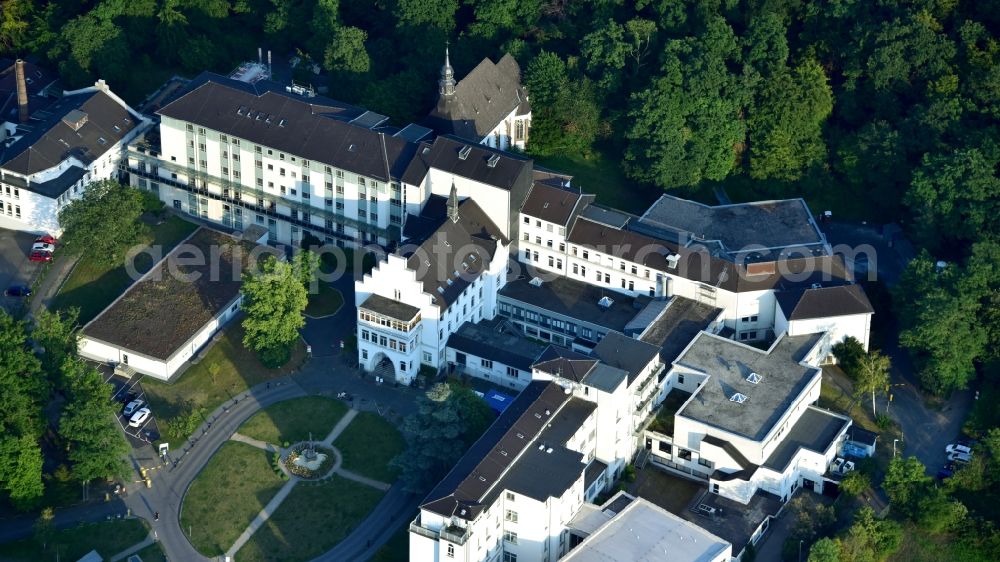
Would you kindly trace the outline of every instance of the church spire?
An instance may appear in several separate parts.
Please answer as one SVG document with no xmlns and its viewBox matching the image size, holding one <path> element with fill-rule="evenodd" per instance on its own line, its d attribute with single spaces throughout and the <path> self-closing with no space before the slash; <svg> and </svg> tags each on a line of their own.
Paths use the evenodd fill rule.
<svg viewBox="0 0 1000 562">
<path fill-rule="evenodd" d="M 457 191 L 456 186 L 453 179 L 448 201 L 447 210 L 448 216 L 453 223 L 457 223 L 459 219 L 459 209 Z"/>
<path fill-rule="evenodd" d="M 454 71 L 450 63 L 449 50 L 446 45 L 446 53 L 445 62 L 441 69 L 439 84 L 439 95 L 449 97 L 454 95 L 456 83 L 454 79 Z"/>
</svg>

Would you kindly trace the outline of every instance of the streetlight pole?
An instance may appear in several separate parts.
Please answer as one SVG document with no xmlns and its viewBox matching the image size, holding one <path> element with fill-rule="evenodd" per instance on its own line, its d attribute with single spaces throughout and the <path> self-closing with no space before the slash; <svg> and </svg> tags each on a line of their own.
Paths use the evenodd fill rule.
<svg viewBox="0 0 1000 562">
<path fill-rule="evenodd" d="M 901 440 L 899 439 L 898 438 L 893 440 L 893 458 L 897 457 L 896 456 L 896 444 Z"/>
<path fill-rule="evenodd" d="M 804 540 L 800 540 L 799 542 L 798 557 L 799 562 L 803 561 L 802 560 L 802 547 Z"/>
</svg>

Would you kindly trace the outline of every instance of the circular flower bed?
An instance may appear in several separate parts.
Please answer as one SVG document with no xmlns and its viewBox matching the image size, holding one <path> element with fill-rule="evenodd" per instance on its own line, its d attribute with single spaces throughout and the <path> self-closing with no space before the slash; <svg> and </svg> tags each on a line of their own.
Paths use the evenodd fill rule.
<svg viewBox="0 0 1000 562">
<path fill-rule="evenodd" d="M 292 447 L 284 462 L 289 472 L 301 478 L 310 479 L 318 478 L 326 475 L 332 467 L 335 460 L 334 452 L 328 448 L 320 446 L 314 446 L 317 457 L 326 456 L 312 468 L 303 465 L 304 457 L 304 451 L 309 447 L 308 444 L 302 443 Z"/>
</svg>

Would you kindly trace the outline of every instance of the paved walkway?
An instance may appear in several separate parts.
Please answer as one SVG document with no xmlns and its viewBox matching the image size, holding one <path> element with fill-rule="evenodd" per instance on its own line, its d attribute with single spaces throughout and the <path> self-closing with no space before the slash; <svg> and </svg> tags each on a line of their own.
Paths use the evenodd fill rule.
<svg viewBox="0 0 1000 562">
<path fill-rule="evenodd" d="M 252 521 L 226 553 L 226 556 L 232 558 L 244 545 L 252 536 L 269 518 L 274 513 L 296 485 L 300 479 L 292 477 L 286 482 L 278 492 Z"/>
<path fill-rule="evenodd" d="M 339 435 L 347 428 L 357 415 L 358 411 L 352 408 L 341 418 L 326 437 L 319 444 L 332 449 L 335 457 L 334 465 L 328 473 L 318 480 L 325 480 L 335 474 L 351 480 L 386 492 L 391 488 L 389 484 L 363 476 L 341 468 L 342 456 L 340 452 L 333 444 Z M 280 469 L 289 476 L 289 480 L 258 514 L 251 522 L 226 553 L 226 557 L 233 557 L 280 506 L 298 482 L 304 479 L 288 472 L 282 465 Z M 287 450 L 273 444 L 251 438 L 235 432 L 230 439 L 241 442 L 271 452 L 279 452 L 283 457 L 288 454 Z"/>
</svg>

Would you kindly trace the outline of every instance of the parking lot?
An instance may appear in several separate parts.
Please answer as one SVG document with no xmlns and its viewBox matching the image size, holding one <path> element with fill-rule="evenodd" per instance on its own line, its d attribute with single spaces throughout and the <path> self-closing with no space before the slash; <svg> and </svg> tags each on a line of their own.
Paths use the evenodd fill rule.
<svg viewBox="0 0 1000 562">
<path fill-rule="evenodd" d="M 32 245 L 37 236 L 30 233 L 10 230 L 0 229 L 0 288 L 6 289 L 14 285 L 25 285 L 30 286 L 37 276 L 44 264 L 27 261 Z M 21 297 L 4 297 L 2 302 L 4 307 L 10 312 L 25 300 Z"/>
<path fill-rule="evenodd" d="M 145 396 L 139 381 L 143 375 L 138 374 L 128 377 L 114 374 L 112 368 L 107 366 L 102 366 L 101 371 L 105 377 L 105 381 L 113 387 L 112 396 L 119 406 L 117 419 L 132 448 L 141 448 L 158 439 L 160 435 L 155 419 L 155 412 L 150 414 L 138 427 L 130 426 L 130 416 L 126 416 L 124 412 L 125 406 L 134 400 L 140 400 L 144 403 L 139 407 L 149 407 L 145 402 Z"/>
</svg>

